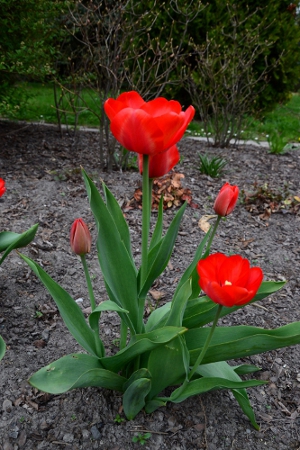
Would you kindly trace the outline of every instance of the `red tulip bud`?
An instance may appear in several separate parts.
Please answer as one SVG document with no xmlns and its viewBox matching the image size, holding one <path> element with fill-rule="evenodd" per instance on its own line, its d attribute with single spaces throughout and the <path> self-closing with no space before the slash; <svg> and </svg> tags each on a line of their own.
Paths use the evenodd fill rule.
<svg viewBox="0 0 300 450">
<path fill-rule="evenodd" d="M 0 179 L 0 197 L 5 193 L 6 189 L 5 185 L 5 181 L 1 178 Z"/>
<path fill-rule="evenodd" d="M 76 254 L 81 256 L 86 254 L 90 252 L 91 244 L 91 236 L 88 228 L 84 221 L 80 218 L 75 220 L 71 228 L 70 237 L 70 243 L 72 251 Z"/>
<path fill-rule="evenodd" d="M 216 213 L 220 216 L 226 216 L 230 214 L 233 210 L 236 204 L 238 197 L 239 193 L 239 189 L 236 185 L 231 186 L 227 181 L 220 190 L 214 204 L 214 209 Z"/>
</svg>

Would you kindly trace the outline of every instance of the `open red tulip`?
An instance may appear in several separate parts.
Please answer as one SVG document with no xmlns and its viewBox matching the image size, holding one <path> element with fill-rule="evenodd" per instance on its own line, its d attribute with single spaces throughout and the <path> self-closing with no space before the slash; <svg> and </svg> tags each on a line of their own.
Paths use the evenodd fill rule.
<svg viewBox="0 0 300 450">
<path fill-rule="evenodd" d="M 250 264 L 248 260 L 243 258 L 239 255 L 227 256 L 221 253 L 215 253 L 199 261 L 197 265 L 197 271 L 200 278 L 199 285 L 208 297 L 214 302 L 227 307 L 231 307 L 237 305 L 243 305 L 249 302 L 253 299 L 257 292 L 263 279 L 263 271 L 258 267 L 250 268 Z"/>
<path fill-rule="evenodd" d="M 231 186 L 227 181 L 220 190 L 214 204 L 214 210 L 218 215 L 223 217 L 229 215 L 233 210 L 236 204 L 238 197 L 239 193 L 239 189 L 236 185 Z"/>
<path fill-rule="evenodd" d="M 87 226 L 83 220 L 80 218 L 75 220 L 71 228 L 70 235 L 70 243 L 72 251 L 76 254 L 81 256 L 86 254 L 90 252 L 91 244 L 91 237 L 90 232 Z"/>
<path fill-rule="evenodd" d="M 122 94 L 116 99 L 109 98 L 104 105 L 105 111 L 111 122 L 110 128 L 113 135 L 126 149 L 140 154 L 153 155 L 164 152 L 177 143 L 182 137 L 188 125 L 194 117 L 195 111 L 194 106 L 189 106 L 184 113 L 179 102 L 173 100 L 169 101 L 165 98 L 159 97 L 146 103 L 136 91 L 131 91 Z"/>
<path fill-rule="evenodd" d="M 0 197 L 5 193 L 6 189 L 5 185 L 5 181 L 1 178 L 0 179 Z"/>
<path fill-rule="evenodd" d="M 166 151 L 162 153 L 156 154 L 158 155 L 149 156 L 149 178 L 156 178 L 161 177 L 168 173 L 180 160 L 180 155 L 176 145 L 175 145 Z M 143 155 L 138 153 L 138 158 L 139 170 L 142 175 L 143 172 Z"/>
</svg>

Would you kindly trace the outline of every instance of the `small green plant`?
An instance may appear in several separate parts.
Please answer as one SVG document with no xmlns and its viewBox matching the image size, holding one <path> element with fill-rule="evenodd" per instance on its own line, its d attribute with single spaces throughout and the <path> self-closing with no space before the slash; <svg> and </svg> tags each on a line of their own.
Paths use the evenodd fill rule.
<svg viewBox="0 0 300 450">
<path fill-rule="evenodd" d="M 270 148 L 270 153 L 275 154 L 280 154 L 284 153 L 286 144 L 287 144 L 287 140 L 285 136 L 278 132 L 273 132 L 273 133 L 266 135 Z"/>
<path fill-rule="evenodd" d="M 23 416 L 21 416 L 19 420 L 21 424 L 22 423 L 25 421 L 25 417 Z"/>
<path fill-rule="evenodd" d="M 71 419 L 72 422 L 76 421 L 77 419 L 76 415 L 74 414 L 72 414 Z"/>
<path fill-rule="evenodd" d="M 149 438 L 151 437 L 151 433 L 147 432 L 148 433 L 139 433 L 132 438 L 132 442 L 142 444 L 140 445 L 144 445 Z"/>
<path fill-rule="evenodd" d="M 113 421 L 119 424 L 125 421 L 124 417 L 123 419 L 118 413 Z"/>
<path fill-rule="evenodd" d="M 200 161 L 200 165 L 199 169 L 201 173 L 208 175 L 213 178 L 217 178 L 220 177 L 223 170 L 227 163 L 223 158 L 219 157 L 215 157 L 211 158 L 206 155 L 203 155 L 199 154 Z"/>
<path fill-rule="evenodd" d="M 34 318 L 39 319 L 43 317 L 43 313 L 41 311 L 37 310 L 36 309 L 34 316 Z"/>
</svg>

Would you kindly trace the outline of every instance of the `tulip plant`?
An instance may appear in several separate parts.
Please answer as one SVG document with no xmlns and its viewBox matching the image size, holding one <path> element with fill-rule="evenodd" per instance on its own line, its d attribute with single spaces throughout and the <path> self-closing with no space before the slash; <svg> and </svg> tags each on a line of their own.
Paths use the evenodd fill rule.
<svg viewBox="0 0 300 450">
<path fill-rule="evenodd" d="M 0 232 L 0 253 L 4 252 L 0 258 L 0 266 L 11 251 L 18 248 L 23 247 L 29 244 L 33 239 L 37 230 L 38 225 L 34 225 L 33 227 L 21 234 L 16 233 L 8 231 L 4 231 Z M 2 337 L 0 335 L 0 360 L 2 359 L 5 353 L 6 347 L 5 343 Z M 5 193 L 6 189 L 5 185 L 5 181 L 0 177 L 0 198 Z"/>
<path fill-rule="evenodd" d="M 245 389 L 262 384 L 266 381 L 251 379 L 242 380 L 240 376 L 260 370 L 249 364 L 229 365 L 226 361 L 300 343 L 300 321 L 272 330 L 248 326 L 217 327 L 218 320 L 251 302 L 256 302 L 277 291 L 283 286 L 283 282 L 263 281 L 262 269 L 250 266 L 250 262 L 238 255 L 228 256 L 220 253 L 210 254 L 211 243 L 222 218 L 231 213 L 238 199 L 238 187 L 225 183 L 213 205 L 217 216 L 216 222 L 199 244 L 192 261 L 184 272 L 174 292 L 172 300 L 157 308 L 146 318 L 144 312 L 147 295 L 157 277 L 161 275 L 169 262 L 185 209 L 185 204 L 177 211 L 167 231 L 163 234 L 163 205 L 161 200 L 155 226 L 150 234 L 151 196 L 152 178 L 166 174 L 178 162 L 179 154 L 176 146 L 194 115 L 194 109 L 191 105 L 184 113 L 178 102 L 159 98 L 146 103 L 137 92 L 127 92 L 114 99 L 108 99 L 105 104 L 105 110 L 111 122 L 111 131 L 123 147 L 138 154 L 139 168 L 143 178 L 142 239 L 141 265 L 137 267 L 132 252 L 129 228 L 119 204 L 105 184 L 102 184 L 102 195 L 83 169 L 82 172 L 91 208 L 97 227 L 97 248 L 99 262 L 108 296 L 97 305 L 95 298 L 85 256 L 91 247 L 91 236 L 83 219 L 77 219 L 72 226 L 70 240 L 72 249 L 82 260 L 92 311 L 87 321 L 74 299 L 61 287 L 34 261 L 21 255 L 51 294 L 69 331 L 86 352 L 67 355 L 39 370 L 30 377 L 29 383 L 42 391 L 59 394 L 75 388 L 96 386 L 120 391 L 123 395 L 123 406 L 126 417 L 132 420 L 143 407 L 148 414 L 169 402 L 179 403 L 191 396 L 217 389 L 230 389 L 244 412 L 256 429 L 258 426 Z M 120 316 L 120 349 L 112 356 L 106 355 L 99 318 L 105 311 L 114 311 Z"/>
</svg>

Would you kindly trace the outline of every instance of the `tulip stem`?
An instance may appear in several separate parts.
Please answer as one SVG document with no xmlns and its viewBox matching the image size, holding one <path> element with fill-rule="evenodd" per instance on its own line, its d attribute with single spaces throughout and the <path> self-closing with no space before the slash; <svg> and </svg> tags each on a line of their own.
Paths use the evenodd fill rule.
<svg viewBox="0 0 300 450">
<path fill-rule="evenodd" d="M 208 256 L 209 254 L 211 245 L 215 235 L 221 219 L 222 219 L 222 216 L 218 215 L 217 219 L 214 225 L 214 227 L 212 231 L 208 242 L 206 248 L 205 255 L 202 257 L 204 258 Z"/>
<path fill-rule="evenodd" d="M 88 267 L 86 261 L 85 255 L 80 255 L 81 260 L 84 270 L 87 285 L 92 312 L 96 309 L 96 304 L 94 294 L 90 277 Z M 105 356 L 105 352 L 104 347 L 99 335 L 99 323 L 97 322 L 94 327 L 92 327 L 93 330 L 95 334 L 95 340 L 96 350 L 99 357 L 101 357 Z"/>
<path fill-rule="evenodd" d="M 81 255 L 81 260 L 84 270 L 86 280 L 89 296 L 92 312 L 96 308 L 96 304 L 94 295 L 91 281 L 87 265 L 85 255 Z"/>
<path fill-rule="evenodd" d="M 149 169 L 149 155 L 143 155 L 143 173 L 142 210 L 142 257 L 141 276 L 141 280 L 142 286 L 145 281 L 147 276 L 148 254 L 148 247 L 150 224 L 150 210 L 151 206 L 150 202 Z"/>
<path fill-rule="evenodd" d="M 202 349 L 197 359 L 188 376 L 188 381 L 190 381 L 198 367 L 201 363 L 206 353 L 213 335 L 215 329 L 222 310 L 222 305 L 218 305 L 218 307 L 212 326 Z"/>
</svg>

